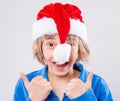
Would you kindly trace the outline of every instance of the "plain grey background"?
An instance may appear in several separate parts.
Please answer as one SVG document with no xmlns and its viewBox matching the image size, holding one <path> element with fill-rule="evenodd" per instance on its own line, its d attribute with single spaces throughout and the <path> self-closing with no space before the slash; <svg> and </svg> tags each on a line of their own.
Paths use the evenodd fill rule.
<svg viewBox="0 0 120 101">
<path fill-rule="evenodd" d="M 0 0 L 0 101 L 12 101 L 13 94 L 15 85 L 19 77 L 20 72 L 28 73 L 34 70 L 40 69 L 43 66 L 37 62 L 38 61 L 33 59 L 32 48 L 32 25 L 36 18 L 36 15 L 39 10 L 46 4 L 57 1 L 65 3 L 72 3 L 80 7 L 81 8 L 83 17 L 87 27 L 88 32 L 89 44 L 88 42 L 91 52 L 91 58 L 88 64 L 85 65 L 87 69 L 103 77 L 106 81 L 107 82 L 112 93 L 115 101 L 120 101 L 120 87 L 119 89 L 120 81 L 120 68 L 120 64 L 119 60 L 120 56 L 120 44 L 119 46 L 120 40 L 120 1 L 118 0 Z"/>
</svg>

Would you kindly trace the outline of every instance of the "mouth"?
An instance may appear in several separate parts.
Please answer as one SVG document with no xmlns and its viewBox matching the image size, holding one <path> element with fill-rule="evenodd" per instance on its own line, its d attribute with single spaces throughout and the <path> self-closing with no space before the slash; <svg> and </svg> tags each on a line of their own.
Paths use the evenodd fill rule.
<svg viewBox="0 0 120 101">
<path fill-rule="evenodd" d="M 58 62 L 53 62 L 54 65 L 56 70 L 61 71 L 65 70 L 65 69 L 69 63 L 70 62 L 66 62 L 62 64 L 56 63 Z"/>
</svg>

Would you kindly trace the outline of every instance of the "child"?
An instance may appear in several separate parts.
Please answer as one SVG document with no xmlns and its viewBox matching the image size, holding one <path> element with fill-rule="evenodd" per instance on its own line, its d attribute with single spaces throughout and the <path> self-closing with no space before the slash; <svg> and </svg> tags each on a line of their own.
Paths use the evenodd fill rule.
<svg viewBox="0 0 120 101">
<path fill-rule="evenodd" d="M 113 101 L 111 93 L 106 83 L 102 78 L 97 75 L 87 71 L 85 69 L 81 62 L 85 62 L 88 61 L 90 52 L 89 51 L 87 44 L 87 35 L 86 28 L 84 22 L 82 18 L 80 9 L 74 5 L 70 4 L 53 3 L 46 5 L 43 9 L 38 12 L 37 19 L 33 26 L 33 37 L 34 41 L 33 46 L 33 51 L 34 55 L 38 60 L 41 63 L 45 65 L 42 69 L 33 72 L 26 75 L 24 73 L 20 73 L 21 77 L 17 82 L 14 94 L 14 101 Z"/>
</svg>

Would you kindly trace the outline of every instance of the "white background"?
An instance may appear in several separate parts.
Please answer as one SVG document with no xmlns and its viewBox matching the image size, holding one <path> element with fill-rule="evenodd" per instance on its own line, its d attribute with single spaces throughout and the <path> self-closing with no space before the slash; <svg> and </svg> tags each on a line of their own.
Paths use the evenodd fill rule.
<svg viewBox="0 0 120 101">
<path fill-rule="evenodd" d="M 42 66 L 37 61 L 33 59 L 32 52 L 32 25 L 36 18 L 36 15 L 39 10 L 46 4 L 52 2 L 57 1 L 65 3 L 72 3 L 80 7 L 81 8 L 85 23 L 86 23 L 88 31 L 89 45 L 91 52 L 91 59 L 87 65 L 86 64 L 86 69 L 87 69 L 96 73 L 104 78 L 108 84 L 113 95 L 115 101 L 120 101 L 120 74 L 119 76 L 120 68 L 120 64 L 119 60 L 120 56 L 120 44 L 119 46 L 120 40 L 120 1 L 118 0 L 0 0 L 0 101 L 12 101 L 13 94 L 15 85 L 19 77 L 20 72 L 23 71 L 24 73 L 28 73 L 34 70 L 40 69 Z"/>
</svg>

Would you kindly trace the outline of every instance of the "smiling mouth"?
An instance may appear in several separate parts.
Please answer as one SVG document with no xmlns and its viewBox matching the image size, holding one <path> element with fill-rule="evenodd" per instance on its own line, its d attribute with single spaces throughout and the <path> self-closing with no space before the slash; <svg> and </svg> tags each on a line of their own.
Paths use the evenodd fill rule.
<svg viewBox="0 0 120 101">
<path fill-rule="evenodd" d="M 59 66 L 63 66 L 68 64 L 70 62 L 66 62 L 62 64 L 55 62 L 52 63 Z"/>
<path fill-rule="evenodd" d="M 56 69 L 59 70 L 64 70 L 68 64 L 70 62 L 65 62 L 64 64 L 60 64 L 55 62 L 52 63 L 54 64 Z"/>
</svg>

